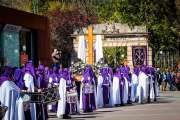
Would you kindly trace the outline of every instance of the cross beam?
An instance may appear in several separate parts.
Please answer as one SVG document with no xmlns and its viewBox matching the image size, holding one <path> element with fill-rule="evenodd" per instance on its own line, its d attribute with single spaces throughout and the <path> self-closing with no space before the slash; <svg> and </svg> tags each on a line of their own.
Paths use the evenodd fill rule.
<svg viewBox="0 0 180 120">
<path fill-rule="evenodd" d="M 93 63 L 93 40 L 96 40 L 96 35 L 93 35 L 92 27 L 88 27 L 88 35 L 85 35 L 84 38 L 86 40 L 88 40 L 88 51 L 89 61 L 89 65 L 91 65 L 92 67 Z M 76 40 L 79 40 L 79 36 L 76 36 Z M 104 39 L 104 35 L 101 35 L 101 38 Z"/>
</svg>

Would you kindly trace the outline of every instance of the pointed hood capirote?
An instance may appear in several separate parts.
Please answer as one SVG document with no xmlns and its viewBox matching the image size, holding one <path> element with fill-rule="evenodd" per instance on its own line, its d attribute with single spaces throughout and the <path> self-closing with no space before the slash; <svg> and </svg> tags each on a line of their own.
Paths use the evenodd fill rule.
<svg viewBox="0 0 180 120">
<path fill-rule="evenodd" d="M 86 80 L 88 80 L 88 83 L 91 84 L 93 76 L 93 74 L 90 67 L 86 67 L 85 71 L 83 75 L 83 78 Z"/>
<path fill-rule="evenodd" d="M 102 79 L 107 79 L 108 75 L 107 68 L 102 68 L 102 71 L 101 76 L 104 78 Z"/>
<path fill-rule="evenodd" d="M 9 66 L 5 66 L 2 74 L 0 77 L 0 86 L 1 86 L 3 82 L 7 80 L 12 81 L 11 77 L 12 73 L 12 68 Z"/>
<path fill-rule="evenodd" d="M 14 73 L 14 77 L 16 85 L 24 90 L 27 90 L 28 89 L 25 85 L 23 78 L 24 75 L 21 69 L 16 69 Z"/>
<path fill-rule="evenodd" d="M 63 70 L 62 77 L 63 78 L 66 80 L 68 80 L 69 76 L 68 78 L 68 69 L 66 68 Z"/>
<path fill-rule="evenodd" d="M 122 79 L 121 72 L 119 68 L 117 68 L 116 70 L 116 74 L 115 72 L 114 77 L 116 77 L 120 79 Z"/>
<path fill-rule="evenodd" d="M 50 69 L 47 67 L 45 67 L 45 72 L 46 78 L 48 81 L 50 76 L 51 72 L 50 74 Z"/>
<path fill-rule="evenodd" d="M 127 80 L 128 82 L 130 80 L 129 75 L 129 73 L 130 69 L 128 65 L 125 69 L 125 73 L 124 71 L 123 75 Z"/>
<path fill-rule="evenodd" d="M 53 69 L 53 73 L 49 76 L 52 78 L 53 82 L 53 84 L 56 80 L 57 77 L 58 81 L 59 82 L 62 76 L 60 75 L 58 70 L 60 69 L 58 67 L 54 67 Z"/>
<path fill-rule="evenodd" d="M 25 74 L 28 73 L 33 76 L 36 82 L 37 82 L 37 78 L 36 77 L 34 65 L 32 61 L 30 60 L 31 61 L 27 61 L 25 65 Z"/>
<path fill-rule="evenodd" d="M 136 74 L 134 75 L 139 76 L 139 68 L 136 66 L 134 69 L 133 74 Z"/>
</svg>

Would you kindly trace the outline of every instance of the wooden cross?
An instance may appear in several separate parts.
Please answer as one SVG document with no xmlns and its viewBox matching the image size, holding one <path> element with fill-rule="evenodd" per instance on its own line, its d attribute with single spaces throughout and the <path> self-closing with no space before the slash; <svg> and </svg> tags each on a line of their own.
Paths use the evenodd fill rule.
<svg viewBox="0 0 180 120">
<path fill-rule="evenodd" d="M 128 63 L 126 60 L 126 58 L 124 62 L 122 62 L 124 66 L 128 66 L 129 61 Z"/>
<path fill-rule="evenodd" d="M 89 65 L 91 65 L 92 67 L 93 63 L 93 40 L 96 40 L 96 35 L 93 35 L 92 27 L 88 27 L 88 35 L 85 35 L 84 38 L 86 40 L 88 40 L 88 51 L 89 61 Z M 76 40 L 79 40 L 79 36 L 76 36 Z M 104 35 L 101 35 L 101 38 L 104 39 Z"/>
</svg>

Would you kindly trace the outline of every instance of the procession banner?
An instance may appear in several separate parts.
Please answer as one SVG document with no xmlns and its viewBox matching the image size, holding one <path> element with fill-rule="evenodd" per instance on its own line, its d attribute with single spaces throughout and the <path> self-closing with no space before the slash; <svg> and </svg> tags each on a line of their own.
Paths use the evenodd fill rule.
<svg viewBox="0 0 180 120">
<path fill-rule="evenodd" d="M 147 46 L 132 46 L 132 58 L 133 66 L 136 67 L 134 66 L 140 67 L 142 65 L 146 66 L 147 64 Z"/>
</svg>

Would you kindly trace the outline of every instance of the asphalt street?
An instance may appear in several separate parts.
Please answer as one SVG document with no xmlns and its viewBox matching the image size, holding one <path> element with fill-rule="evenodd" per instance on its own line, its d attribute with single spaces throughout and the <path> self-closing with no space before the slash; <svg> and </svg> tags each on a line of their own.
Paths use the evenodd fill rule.
<svg viewBox="0 0 180 120">
<path fill-rule="evenodd" d="M 157 96 L 157 101 L 153 103 L 141 104 L 135 103 L 121 107 L 100 108 L 97 110 L 91 113 L 81 113 L 81 115 L 72 115 L 71 118 L 73 120 L 97 120 L 95 119 L 102 120 L 180 120 L 180 91 L 166 91 L 164 92 L 160 92 L 160 96 L 158 98 Z M 56 113 L 49 113 L 49 120 L 59 120 L 59 118 L 57 118 Z"/>
</svg>

